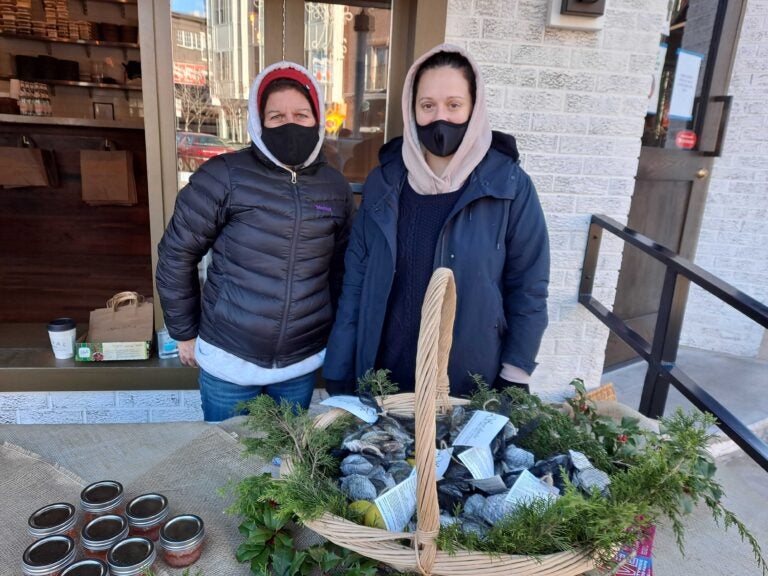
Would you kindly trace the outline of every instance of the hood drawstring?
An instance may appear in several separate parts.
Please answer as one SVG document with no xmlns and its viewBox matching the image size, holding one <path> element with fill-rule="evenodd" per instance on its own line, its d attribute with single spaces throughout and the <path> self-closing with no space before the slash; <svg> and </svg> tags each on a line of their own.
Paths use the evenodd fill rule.
<svg viewBox="0 0 768 576">
<path fill-rule="evenodd" d="M 509 219 L 510 204 L 510 200 L 505 199 L 503 202 L 503 216 L 502 225 L 499 230 L 497 241 L 496 249 L 500 250 L 502 242 L 506 233 L 508 225 Z"/>
</svg>

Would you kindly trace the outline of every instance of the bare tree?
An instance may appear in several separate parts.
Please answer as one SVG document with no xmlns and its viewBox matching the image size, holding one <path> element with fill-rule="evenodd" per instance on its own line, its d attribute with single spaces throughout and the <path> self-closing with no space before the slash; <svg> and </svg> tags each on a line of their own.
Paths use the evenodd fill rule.
<svg viewBox="0 0 768 576">
<path fill-rule="evenodd" d="M 236 98 L 220 98 L 222 112 L 227 125 L 228 138 L 235 142 L 245 142 L 243 126 L 244 120 L 247 116 L 247 100 Z"/>
<path fill-rule="evenodd" d="M 179 102 L 181 117 L 184 127 L 184 131 L 189 131 L 191 125 L 196 123 L 196 131 L 200 132 L 202 124 L 213 115 L 210 98 L 207 86 L 203 86 L 187 84 L 175 84 L 175 96 Z"/>
</svg>

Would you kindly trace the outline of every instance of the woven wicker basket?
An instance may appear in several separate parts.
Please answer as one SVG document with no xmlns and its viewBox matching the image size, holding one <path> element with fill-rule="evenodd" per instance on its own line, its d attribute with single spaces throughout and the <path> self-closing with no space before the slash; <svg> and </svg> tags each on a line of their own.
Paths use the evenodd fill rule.
<svg viewBox="0 0 768 576">
<path fill-rule="evenodd" d="M 416 424 L 417 510 L 417 529 L 415 533 L 394 532 L 360 525 L 328 513 L 315 520 L 305 522 L 307 527 L 336 544 L 404 571 L 416 571 L 425 575 L 460 576 L 539 576 L 547 575 L 574 576 L 595 568 L 594 563 L 587 551 L 565 552 L 534 557 L 462 551 L 452 554 L 437 549 L 435 542 L 439 529 L 439 511 L 437 495 L 435 463 L 436 409 L 443 413 L 455 406 L 467 404 L 466 400 L 450 397 L 447 373 L 449 352 L 451 348 L 456 296 L 453 274 L 449 269 L 440 268 L 433 274 L 424 301 L 418 345 L 415 394 L 399 394 L 383 400 L 383 407 L 388 413 L 415 416 Z M 346 412 L 334 409 L 319 416 L 315 422 L 317 427 L 325 427 Z M 290 461 L 284 461 L 284 473 L 290 473 Z"/>
</svg>

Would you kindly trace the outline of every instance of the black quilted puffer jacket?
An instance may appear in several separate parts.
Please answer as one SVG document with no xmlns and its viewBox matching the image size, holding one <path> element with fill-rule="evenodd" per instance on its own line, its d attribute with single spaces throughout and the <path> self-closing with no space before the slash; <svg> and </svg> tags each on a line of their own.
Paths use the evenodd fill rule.
<svg viewBox="0 0 768 576">
<path fill-rule="evenodd" d="M 321 157 L 295 174 L 275 165 L 254 145 L 246 149 L 218 156 L 205 163 L 179 193 L 172 218 L 159 245 L 157 285 L 169 334 L 176 340 L 188 340 L 198 336 L 229 353 L 264 367 L 286 367 L 323 350 L 333 321 L 335 301 L 343 273 L 343 258 L 354 208 L 350 188 L 339 172 L 327 166 Z M 212 260 L 201 296 L 196 266 L 211 247 Z"/>
</svg>

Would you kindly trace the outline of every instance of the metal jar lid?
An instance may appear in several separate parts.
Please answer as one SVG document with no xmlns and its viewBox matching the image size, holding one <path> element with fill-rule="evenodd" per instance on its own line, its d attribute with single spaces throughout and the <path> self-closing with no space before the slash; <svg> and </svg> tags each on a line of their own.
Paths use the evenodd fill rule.
<svg viewBox="0 0 768 576">
<path fill-rule="evenodd" d="M 160 530 L 159 543 L 163 549 L 171 551 L 184 551 L 192 549 L 202 542 L 205 533 L 204 528 L 204 524 L 201 518 L 195 515 L 178 515 L 167 521 Z"/>
<path fill-rule="evenodd" d="M 112 576 L 137 576 L 154 564 L 156 557 L 156 551 L 152 541 L 143 537 L 132 537 L 123 540 L 114 545 L 107 554 L 107 562 Z"/>
<path fill-rule="evenodd" d="M 28 519 L 28 530 L 31 535 L 36 538 L 42 538 L 46 536 L 69 531 L 75 524 L 77 520 L 75 505 L 67 503 L 55 503 L 43 507 L 34 512 Z"/>
<path fill-rule="evenodd" d="M 22 572 L 27 576 L 46 576 L 53 572 L 57 572 L 74 560 L 76 552 L 74 540 L 67 535 L 55 535 L 46 537 L 33 543 L 24 551 L 22 561 Z"/>
<path fill-rule="evenodd" d="M 86 486 L 81 493 L 81 506 L 84 511 L 89 512 L 100 512 L 111 509 L 121 503 L 124 497 L 123 491 L 123 487 L 119 482 L 113 481 L 99 481 Z"/>
<path fill-rule="evenodd" d="M 61 576 L 109 576 L 109 568 L 107 564 L 101 560 L 95 559 L 83 559 L 67 567 L 61 574 Z"/>
<path fill-rule="evenodd" d="M 127 521 L 123 516 L 115 515 L 105 515 L 94 518 L 83 527 L 81 533 L 81 542 L 82 546 L 93 551 L 109 550 L 114 544 L 127 537 L 129 530 Z"/>
<path fill-rule="evenodd" d="M 164 520 L 169 514 L 168 502 L 166 497 L 160 494 L 154 493 L 150 493 L 134 497 L 126 507 L 126 517 L 130 526 L 137 527 L 142 527 L 153 526 Z"/>
</svg>

